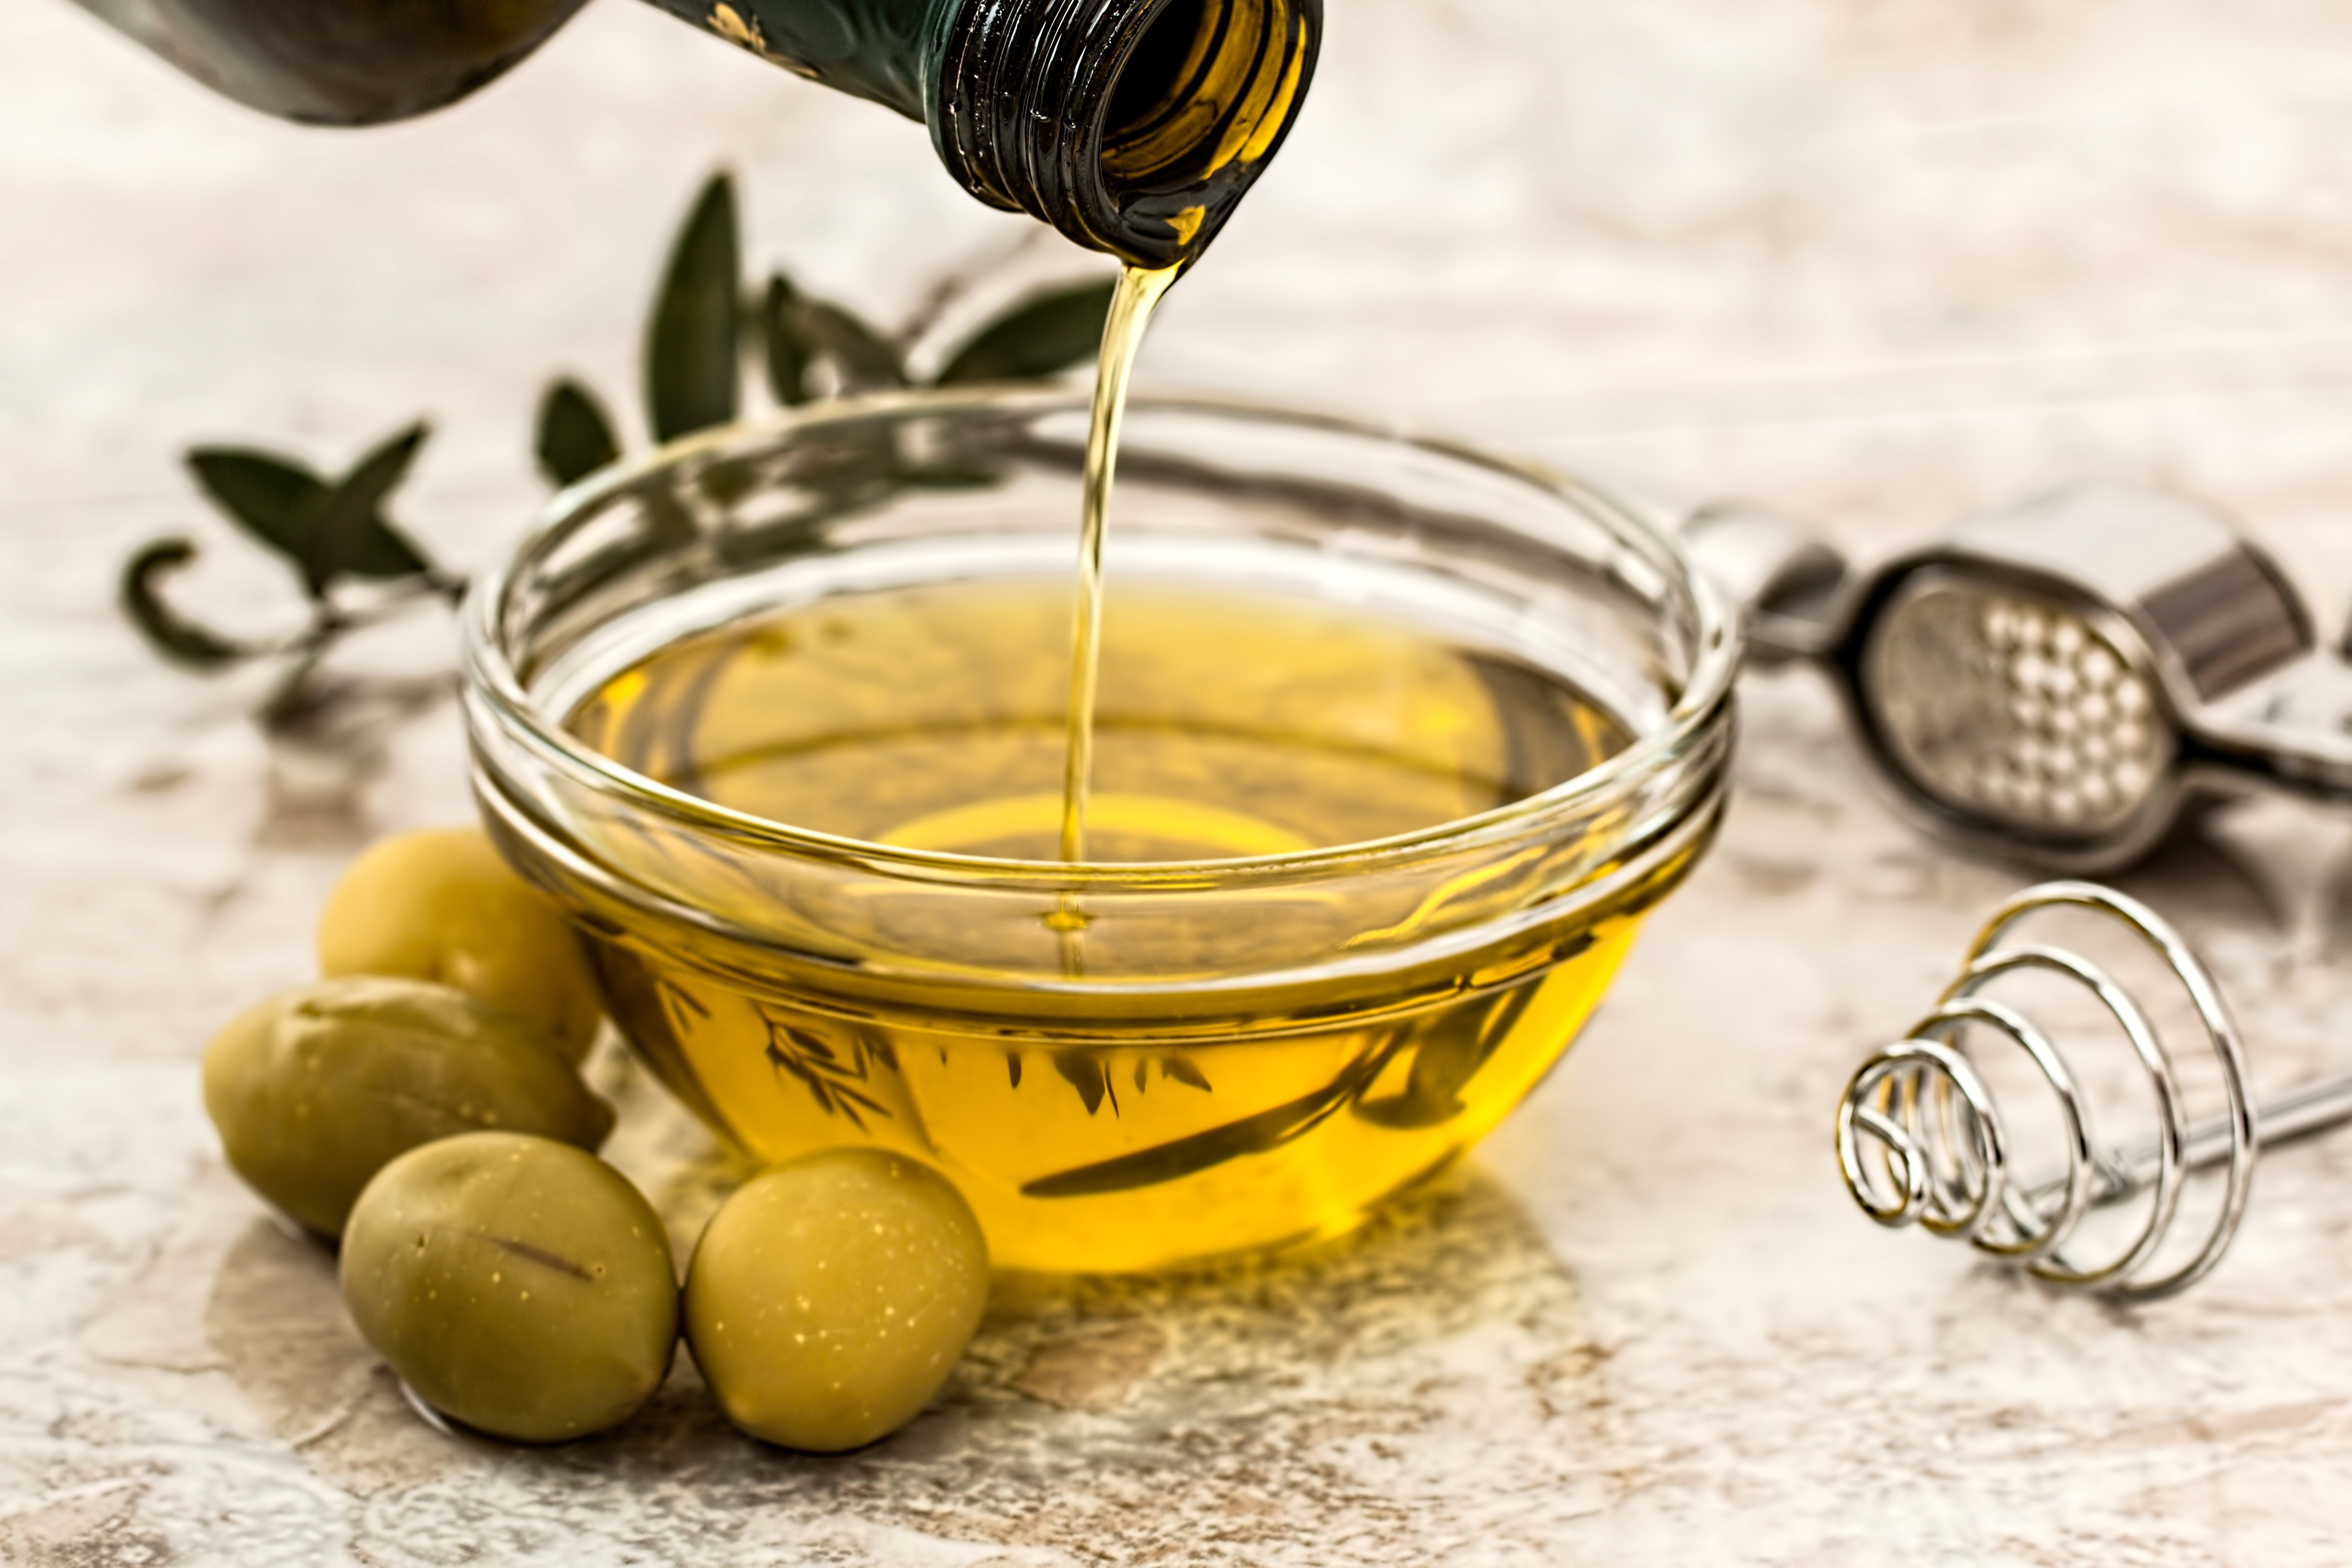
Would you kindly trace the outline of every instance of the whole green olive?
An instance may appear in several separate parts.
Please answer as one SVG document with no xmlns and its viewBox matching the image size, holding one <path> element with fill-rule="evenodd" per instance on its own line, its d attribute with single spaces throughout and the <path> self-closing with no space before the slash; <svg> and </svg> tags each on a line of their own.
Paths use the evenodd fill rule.
<svg viewBox="0 0 2352 1568">
<path fill-rule="evenodd" d="M 404 1153 L 380 1172 L 355 1205 L 341 1248 L 339 1280 L 359 1333 L 428 1405 L 478 1430 L 522 1442 L 559 1442 L 611 1427 L 640 1409 L 666 1378 L 677 1339 L 678 1297 L 673 1259 L 661 1221 L 640 1193 L 607 1163 L 565 1143 L 518 1133 L 473 1132 Z"/>
<path fill-rule="evenodd" d="M 352 864 L 330 896 L 317 928 L 320 969 L 324 975 L 382 974 L 428 980 L 455 987 L 533 1023 L 554 1037 L 575 1063 L 593 1043 L 601 1015 L 595 983 L 577 938 L 556 905 L 513 872 L 480 831 L 469 827 L 413 831 L 375 843 Z"/>
<path fill-rule="evenodd" d="M 593 1150 L 614 1125 L 612 1108 L 590 1092 L 553 1043 L 534 1026 L 459 991 L 415 980 L 348 976 L 283 993 L 239 1014 L 209 1042 L 203 1063 L 204 1099 L 231 1167 L 264 1198 L 303 1226 L 330 1237 L 341 1234 L 353 1201 L 379 1169 L 406 1151 L 456 1134 L 490 1128 L 539 1132 Z"/>
<path fill-rule="evenodd" d="M 978 1326 L 989 1290 L 989 1265 L 984 1238 L 969 1205 L 944 1176 L 908 1156 L 869 1148 L 841 1148 L 809 1155 L 753 1179 L 728 1199 L 709 1222 L 692 1257 L 685 1296 L 686 1331 L 693 1356 L 730 1421 L 753 1436 L 798 1449 L 835 1453 L 874 1442 L 912 1419 L 946 1381 Z"/>
</svg>

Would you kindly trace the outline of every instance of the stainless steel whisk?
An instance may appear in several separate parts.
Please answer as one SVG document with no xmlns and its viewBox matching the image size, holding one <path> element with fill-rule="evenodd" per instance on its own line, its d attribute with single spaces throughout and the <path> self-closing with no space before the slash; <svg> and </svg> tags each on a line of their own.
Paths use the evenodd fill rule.
<svg viewBox="0 0 2352 1568">
<path fill-rule="evenodd" d="M 2055 1285 L 2088 1290 L 2122 1303 L 2147 1302 L 2175 1294 L 2201 1279 L 2219 1263 L 2240 1227 L 2261 1146 L 2308 1134 L 2352 1118 L 2352 1077 L 2315 1084 L 2258 1109 L 2252 1101 L 2243 1046 L 2210 970 L 2175 930 L 2144 904 L 2103 886 L 2055 881 L 2024 890 L 1997 910 L 1974 940 L 1957 978 L 1906 1039 L 1875 1052 L 1851 1079 L 1837 1110 L 1835 1150 L 1848 1190 L 1871 1218 L 1890 1228 L 1917 1223 L 1933 1234 L 1958 1238 Z M 2215 1118 L 2189 1121 L 2172 1058 L 2134 996 L 2099 966 L 2064 948 L 2010 941 L 2013 927 L 2034 912 L 2062 906 L 2087 910 L 2120 922 L 2154 951 L 2185 987 L 2218 1064 L 2228 1107 Z M 2147 1142 L 2120 1151 L 2101 1144 L 2085 1091 L 2056 1043 L 2015 1006 L 1981 993 L 1996 979 L 2027 970 L 2056 973 L 2087 988 L 2122 1029 L 2152 1089 L 2158 1130 Z M 2065 1173 L 2029 1187 L 2012 1177 L 2012 1136 L 1967 1043 L 1979 1027 L 2021 1047 L 2055 1096 L 2063 1130 Z M 2147 1272 L 2173 1229 L 2188 1173 L 2214 1165 L 2226 1167 L 2220 1209 L 2195 1255 L 2158 1274 Z M 2145 1194 L 2148 1210 L 2137 1234 L 2110 1259 L 2084 1264 L 2067 1256 L 2077 1228 L 2093 1208 Z"/>
</svg>

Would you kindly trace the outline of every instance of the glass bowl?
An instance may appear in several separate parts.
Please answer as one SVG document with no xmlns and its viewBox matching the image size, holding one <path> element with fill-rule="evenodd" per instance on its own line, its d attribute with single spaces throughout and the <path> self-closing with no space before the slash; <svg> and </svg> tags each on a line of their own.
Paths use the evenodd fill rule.
<svg viewBox="0 0 2352 1568">
<path fill-rule="evenodd" d="M 778 613 L 944 585 L 1055 584 L 1065 618 L 1074 566 L 1087 402 L 1066 390 L 991 389 L 901 394 L 846 402 L 688 439 L 566 491 L 507 565 L 478 582 L 467 610 L 466 707 L 480 808 L 504 854 L 577 919 L 621 1032 L 680 1100 L 760 1162 L 848 1142 L 907 1151 L 943 1170 L 972 1202 L 1000 1267 L 1054 1271 L 1145 1271 L 1339 1235 L 1458 1155 L 1517 1104 L 1559 1058 L 1610 984 L 1644 915 L 1687 874 L 1718 822 L 1733 737 L 1731 619 L 1664 535 L 1591 486 L 1465 448 L 1297 412 L 1202 398 L 1137 398 L 1128 413 L 1108 555 L 1109 635 L 1116 648 L 1122 607 L 1181 590 L 1395 626 L 1591 700 L 1622 744 L 1575 775 L 1451 820 L 1339 845 L 1233 844 L 1187 858 L 1068 863 L 854 837 L 769 819 L 620 763 L 573 733 L 584 703 L 661 649 Z M 1237 682 L 1311 728 L 1326 703 L 1284 698 L 1287 657 L 1233 666 L 1245 616 L 1184 645 L 1200 671 L 1153 700 L 1212 703 Z M 953 663 L 905 682 L 910 713 L 954 676 Z M 1475 730 L 1481 698 L 1414 722 Z"/>
</svg>

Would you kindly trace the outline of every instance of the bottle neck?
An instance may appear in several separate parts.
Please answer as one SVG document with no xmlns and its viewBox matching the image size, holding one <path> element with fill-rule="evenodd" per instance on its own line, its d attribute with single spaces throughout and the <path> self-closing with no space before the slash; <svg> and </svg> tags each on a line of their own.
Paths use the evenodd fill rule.
<svg viewBox="0 0 2352 1568">
<path fill-rule="evenodd" d="M 1154 268 L 1191 260 L 1208 244 L 1279 144 L 1303 102 L 1321 31 L 1321 0 L 652 0 L 656 5 L 794 72 L 926 121 L 950 175 L 984 202 L 1033 215 L 1083 246 Z"/>
<path fill-rule="evenodd" d="M 939 29 L 938 11 L 952 11 L 961 0 L 651 0 L 652 4 L 773 64 L 835 89 L 885 104 L 915 120 L 928 118 L 922 66 Z"/>
<path fill-rule="evenodd" d="M 1208 245 L 1279 145 L 1303 103 L 1321 32 L 1321 0 L 942 0 L 927 77 L 927 116 L 938 151 L 953 177 L 985 202 L 1033 214 L 1078 244 L 1150 268 L 1190 262 Z"/>
</svg>

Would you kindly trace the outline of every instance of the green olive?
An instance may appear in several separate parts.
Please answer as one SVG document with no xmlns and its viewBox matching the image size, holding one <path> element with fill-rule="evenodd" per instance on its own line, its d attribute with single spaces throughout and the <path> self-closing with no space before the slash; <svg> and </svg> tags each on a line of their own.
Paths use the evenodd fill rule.
<svg viewBox="0 0 2352 1568">
<path fill-rule="evenodd" d="M 418 981 L 349 976 L 283 993 L 235 1017 L 207 1046 L 203 1067 L 204 1098 L 231 1167 L 264 1198 L 305 1227 L 330 1237 L 340 1234 L 359 1192 L 383 1165 L 408 1150 L 455 1134 L 491 1128 L 541 1133 L 592 1150 L 614 1125 L 611 1108 L 587 1089 L 551 1040 L 531 1026 L 459 991 Z"/>
<path fill-rule="evenodd" d="M 396 1158 L 369 1184 L 353 1210 L 341 1253 L 340 1281 L 359 1333 L 427 1405 L 473 1428 L 523 1442 L 557 1442 L 605 1429 L 634 1415 L 663 1383 L 677 1341 L 678 1291 L 664 1226 L 643 1195 L 610 1165 L 568 1144 L 519 1133 L 476 1132 L 441 1141 Z"/>
<path fill-rule="evenodd" d="M 580 1061 L 593 1040 L 601 1014 L 593 978 L 574 932 L 554 903 L 512 871 L 480 831 L 469 827 L 414 831 L 376 843 L 352 864 L 329 898 L 317 929 L 318 959 L 323 975 L 381 974 L 427 980 L 456 987 L 534 1024 L 558 1040 L 572 1061 Z"/>
<path fill-rule="evenodd" d="M 688 1339 L 694 1358 L 730 1422 L 754 1437 L 811 1452 L 841 1452 L 878 1440 L 915 1416 L 949 1377 L 979 1323 L 990 1287 L 984 1237 L 971 1209 L 952 1184 L 920 1162 L 879 1149 L 843 1148 L 814 1153 L 760 1176 L 735 1193 L 710 1220 L 690 1262 L 685 1300 Z"/>
</svg>

